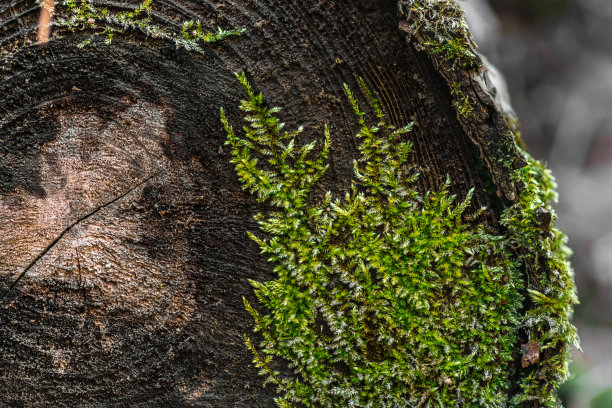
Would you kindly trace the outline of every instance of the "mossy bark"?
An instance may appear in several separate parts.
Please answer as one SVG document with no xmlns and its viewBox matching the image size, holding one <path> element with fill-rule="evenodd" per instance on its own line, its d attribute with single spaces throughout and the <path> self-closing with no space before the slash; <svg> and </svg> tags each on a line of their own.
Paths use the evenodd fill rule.
<svg viewBox="0 0 612 408">
<path fill-rule="evenodd" d="M 477 120 L 460 120 L 443 63 L 437 65 L 409 31 L 395 1 L 349 0 L 323 2 L 315 0 L 158 0 L 152 4 L 152 22 L 180 31 L 182 21 L 198 19 L 209 29 L 244 30 L 245 34 L 205 47 L 203 54 L 189 53 L 166 41 L 130 31 L 115 37 L 109 46 L 94 31 L 62 30 L 42 49 L 33 44 L 40 9 L 36 0 L 9 0 L 0 6 L 2 65 L 0 88 L 0 221 L 0 406 L 194 406 L 273 407 L 274 389 L 263 386 L 241 337 L 252 328 L 241 298 L 254 299 L 247 279 L 271 280 L 272 269 L 245 234 L 258 228 L 252 217 L 261 208 L 249 194 L 242 191 L 224 144 L 226 135 L 219 121 L 219 106 L 225 106 L 228 116 L 240 117 L 236 106 L 243 94 L 232 73 L 243 70 L 255 88 L 264 93 L 271 106 L 283 106 L 282 120 L 303 125 L 311 138 L 320 138 L 326 122 L 336 136 L 330 153 L 331 165 L 320 190 L 345 191 L 353 176 L 353 161 L 357 152 L 353 114 L 343 95 L 343 82 L 356 89 L 359 76 L 380 96 L 380 105 L 393 125 L 415 122 L 412 138 L 415 160 L 421 174 L 417 186 L 423 192 L 439 189 L 450 178 L 450 191 L 462 197 L 474 187 L 473 208 L 487 207 L 481 220 L 492 233 L 501 233 L 501 209 L 519 199 L 520 187 L 512 183 L 510 174 L 522 162 L 497 106 L 469 72 L 450 78 L 474 91 L 468 96 L 482 113 Z M 137 8 L 138 2 L 98 1 L 112 9 Z M 82 49 L 76 46 L 91 37 L 91 43 Z M 517 343 L 517 367 L 521 358 Z"/>
</svg>

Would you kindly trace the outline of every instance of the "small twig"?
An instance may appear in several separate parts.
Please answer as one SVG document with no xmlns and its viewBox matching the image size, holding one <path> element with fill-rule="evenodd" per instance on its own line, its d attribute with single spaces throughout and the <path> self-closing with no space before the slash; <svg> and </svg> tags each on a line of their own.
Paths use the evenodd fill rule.
<svg viewBox="0 0 612 408">
<path fill-rule="evenodd" d="M 423 405 L 427 400 L 428 393 L 425 390 L 425 393 L 424 391 L 420 400 L 416 406 L 416 408 L 419 408 L 423 406 Z"/>
<path fill-rule="evenodd" d="M 54 4 L 54 0 L 44 0 L 42 7 L 39 21 L 37 41 L 38 45 L 44 45 L 48 42 L 49 38 L 53 12 Z"/>
</svg>

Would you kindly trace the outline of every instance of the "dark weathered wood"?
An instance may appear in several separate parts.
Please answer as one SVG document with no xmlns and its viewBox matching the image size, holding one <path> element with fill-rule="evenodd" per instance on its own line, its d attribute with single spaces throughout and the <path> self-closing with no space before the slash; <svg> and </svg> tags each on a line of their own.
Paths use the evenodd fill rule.
<svg viewBox="0 0 612 408">
<path fill-rule="evenodd" d="M 154 22 L 179 27 L 180 21 L 200 18 L 208 28 L 246 29 L 246 34 L 211 45 L 204 56 L 175 49 L 174 45 L 132 33 L 116 38 L 109 47 L 100 39 L 82 49 L 76 47 L 89 33 L 61 31 L 44 49 L 30 44 L 23 38 L 33 38 L 39 10 L 34 0 L 9 0 L 0 5 L 0 46 L 7 55 L 0 83 L 0 294 L 6 294 L 0 301 L 0 406 L 152 406 L 273 407 L 274 389 L 263 388 L 241 336 L 251 328 L 251 319 L 242 307 L 242 296 L 253 297 L 247 279 L 268 280 L 272 272 L 245 231 L 257 229 L 252 217 L 259 207 L 250 196 L 241 191 L 224 145 L 225 135 L 219 121 L 219 107 L 225 107 L 231 120 L 238 125 L 241 116 L 236 107 L 243 95 L 231 72 L 242 71 L 271 104 L 285 107 L 281 114 L 288 127 L 305 126 L 307 137 L 321 138 L 325 122 L 332 128 L 332 164 L 323 187 L 340 192 L 349 185 L 356 146 L 356 121 L 341 89 L 344 81 L 356 90 L 359 75 L 377 92 L 391 121 L 400 126 L 414 119 L 415 160 L 421 169 L 420 190 L 437 189 L 449 176 L 453 191 L 462 197 L 473 186 L 477 190 L 473 206 L 493 208 L 492 198 L 484 192 L 485 177 L 478 171 L 480 156 L 456 119 L 448 88 L 426 55 L 412 47 L 401 29 L 395 1 L 349 0 L 156 0 Z M 128 6 L 137 2 L 96 1 L 98 5 Z M 488 214 L 490 229 L 497 229 L 495 213 Z"/>
</svg>

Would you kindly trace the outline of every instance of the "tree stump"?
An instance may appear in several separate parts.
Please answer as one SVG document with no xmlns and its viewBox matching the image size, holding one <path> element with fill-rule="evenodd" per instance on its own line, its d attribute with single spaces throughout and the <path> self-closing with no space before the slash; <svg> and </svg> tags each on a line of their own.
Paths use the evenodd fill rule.
<svg viewBox="0 0 612 408">
<path fill-rule="evenodd" d="M 275 389 L 263 386 L 242 337 L 251 330 L 252 322 L 242 303 L 242 296 L 255 301 L 248 280 L 272 280 L 272 268 L 245 232 L 258 229 L 253 217 L 263 206 L 241 188 L 232 166 L 218 109 L 224 106 L 228 117 L 239 120 L 238 101 L 244 96 L 232 73 L 244 71 L 255 88 L 263 93 L 271 106 L 284 106 L 281 117 L 290 126 L 303 125 L 309 138 L 322 139 L 324 123 L 332 130 L 331 166 L 320 189 L 341 192 L 350 185 L 356 148 L 354 115 L 343 93 L 343 82 L 356 89 L 359 76 L 376 92 L 391 124 L 417 123 L 412 134 L 416 163 L 421 173 L 417 187 L 423 192 L 439 189 L 449 178 L 451 191 L 462 198 L 474 186 L 473 208 L 487 207 L 484 218 L 490 231 L 500 234 L 499 209 L 515 200 L 520 188 L 503 186 L 508 174 L 494 171 L 496 165 L 457 117 L 449 85 L 432 59 L 403 28 L 397 1 L 347 0 L 157 0 L 152 4 L 151 21 L 180 33 L 183 20 L 200 20 L 206 29 L 247 30 L 241 35 L 203 46 L 202 55 L 177 48 L 174 43 L 128 29 L 106 45 L 95 29 L 53 29 L 51 41 L 42 48 L 34 44 L 40 9 L 36 0 L 9 0 L 0 5 L 0 46 L 3 52 L 0 111 L 0 363 L 0 405 L 13 407 L 72 406 L 139 406 L 274 407 Z M 490 114 L 477 124 L 502 139 L 503 117 L 485 93 L 479 103 Z M 135 10 L 140 2 L 93 1 L 99 9 Z"/>
</svg>

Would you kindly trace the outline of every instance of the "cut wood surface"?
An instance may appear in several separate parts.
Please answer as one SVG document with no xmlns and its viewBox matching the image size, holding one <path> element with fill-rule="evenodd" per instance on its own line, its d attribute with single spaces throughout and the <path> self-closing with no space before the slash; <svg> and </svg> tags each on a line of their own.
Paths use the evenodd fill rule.
<svg viewBox="0 0 612 408">
<path fill-rule="evenodd" d="M 253 216 L 262 206 L 239 187 L 219 118 L 219 107 L 225 107 L 229 120 L 238 125 L 242 114 L 236 109 L 243 94 L 232 72 L 244 71 L 255 88 L 263 93 L 269 105 L 285 107 L 279 115 L 291 130 L 303 124 L 307 138 L 323 139 L 323 124 L 329 124 L 332 135 L 331 165 L 322 189 L 343 192 L 353 176 L 357 123 L 341 87 L 344 82 L 356 90 L 359 76 L 377 93 L 390 121 L 397 126 L 413 121 L 414 159 L 421 173 L 418 185 L 423 192 L 437 189 L 449 178 L 452 192 L 461 198 L 474 186 L 474 207 L 495 208 L 494 197 L 486 194 L 479 153 L 457 120 L 448 87 L 426 54 L 415 49 L 400 26 L 396 2 L 364 0 L 156 0 L 153 4 L 153 22 L 180 31 L 181 21 L 198 19 L 209 29 L 246 29 L 245 34 L 205 46 L 204 56 L 176 48 L 174 44 L 133 32 L 115 36 L 110 46 L 97 36 L 83 49 L 76 45 L 92 37 L 92 31 L 56 31 L 45 48 L 34 45 L 40 8 L 35 0 L 4 0 L 0 6 L 0 44 L 3 56 L 0 86 L 0 350 L 0 406 L 150 406 L 273 407 L 274 387 L 264 387 L 242 338 L 253 326 L 241 298 L 254 299 L 248 279 L 271 280 L 272 267 L 245 233 L 257 229 Z M 95 1 L 96 6 L 114 9 L 136 8 L 137 2 Z M 487 215 L 490 230 L 498 231 L 496 215 L 490 209 Z"/>
</svg>

